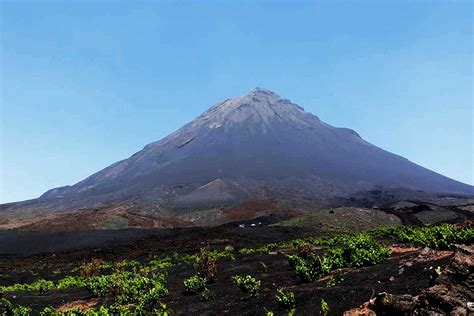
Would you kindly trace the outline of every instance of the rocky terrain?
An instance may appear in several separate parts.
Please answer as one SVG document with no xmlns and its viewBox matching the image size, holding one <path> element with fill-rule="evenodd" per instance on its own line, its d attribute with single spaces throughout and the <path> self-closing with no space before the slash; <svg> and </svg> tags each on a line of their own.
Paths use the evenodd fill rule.
<svg viewBox="0 0 474 316">
<path fill-rule="evenodd" d="M 474 229 L 471 221 L 464 221 L 455 225 L 444 225 L 427 228 L 417 227 L 380 228 L 340 233 L 335 231 L 328 232 L 317 225 L 310 227 L 261 226 L 198 228 L 189 228 L 155 231 L 120 239 L 110 238 L 99 243 L 100 231 L 90 232 L 95 244 L 70 243 L 70 248 L 54 243 L 55 239 L 76 240 L 85 236 L 74 232 L 62 233 L 39 233 L 39 244 L 51 242 L 50 247 L 23 252 L 28 245 L 17 242 L 17 250 L 0 256 L 0 313 L 19 315 L 92 315 L 109 315 L 113 310 L 125 313 L 165 315 L 164 312 L 180 315 L 284 315 L 290 313 L 297 315 L 427 315 L 432 312 L 450 315 L 468 315 L 467 303 L 473 299 L 472 282 Z M 248 276 L 248 285 L 237 285 L 236 276 Z"/>
</svg>

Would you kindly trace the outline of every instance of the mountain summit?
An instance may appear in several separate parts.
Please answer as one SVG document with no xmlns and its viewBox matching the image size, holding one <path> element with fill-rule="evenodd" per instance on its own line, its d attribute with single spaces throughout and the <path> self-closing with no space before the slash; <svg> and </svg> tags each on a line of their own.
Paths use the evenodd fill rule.
<svg viewBox="0 0 474 316">
<path fill-rule="evenodd" d="M 406 159 L 383 150 L 365 141 L 354 130 L 330 126 L 311 113 L 305 112 L 303 108 L 267 89 L 255 88 L 245 95 L 220 102 L 210 108 L 194 120 L 163 139 L 148 145 L 129 158 L 118 162 L 74 185 L 51 190 L 44 194 L 43 198 L 86 197 L 99 197 L 106 200 L 136 196 L 145 196 L 160 200 L 168 187 L 179 186 L 199 187 L 218 179 L 224 179 L 248 194 L 260 194 L 264 188 L 277 186 L 281 189 L 317 196 L 340 195 L 357 190 L 370 189 L 375 186 L 396 187 L 434 192 L 461 193 L 473 193 L 472 187 L 445 177 L 415 164 Z"/>
</svg>

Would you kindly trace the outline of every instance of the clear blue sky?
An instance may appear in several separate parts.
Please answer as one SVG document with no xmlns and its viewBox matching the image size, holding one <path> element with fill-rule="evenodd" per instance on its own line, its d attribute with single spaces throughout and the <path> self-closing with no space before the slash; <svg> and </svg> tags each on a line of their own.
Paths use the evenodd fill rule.
<svg viewBox="0 0 474 316">
<path fill-rule="evenodd" d="M 353 128 L 370 142 L 440 173 L 467 183 L 473 183 L 473 7 L 472 1 L 361 1 L 357 2 L 231 1 L 24 1 L 2 0 L 1 5 L 1 128 L 0 203 L 34 198 L 50 188 L 74 183 L 118 160 L 128 157 L 146 144 L 164 137 L 220 100 L 245 93 L 255 86 L 268 88 L 294 101 L 332 125 Z"/>
</svg>

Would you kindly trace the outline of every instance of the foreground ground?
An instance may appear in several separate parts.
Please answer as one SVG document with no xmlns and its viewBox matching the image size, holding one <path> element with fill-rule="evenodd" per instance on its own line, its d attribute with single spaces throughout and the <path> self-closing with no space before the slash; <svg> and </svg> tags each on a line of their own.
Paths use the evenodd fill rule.
<svg viewBox="0 0 474 316">
<path fill-rule="evenodd" d="M 129 270 L 127 288 L 142 289 L 134 281 L 143 281 L 135 276 L 154 278 L 157 274 L 165 273 L 167 277 L 163 284 L 168 292 L 156 295 L 155 314 L 163 303 L 177 315 L 265 315 L 271 311 L 276 315 L 285 315 L 294 307 L 296 315 L 339 315 L 368 301 L 380 292 L 416 295 L 433 284 L 435 277 L 452 260 L 456 248 L 454 239 L 445 245 L 426 247 L 426 242 L 418 236 L 411 242 L 402 242 L 392 233 L 373 231 L 369 234 L 363 234 L 363 238 L 377 238 L 377 244 L 390 249 L 390 255 L 378 255 L 379 248 L 369 248 L 375 253 L 373 262 L 368 261 L 361 264 L 350 262 L 318 274 L 313 281 L 303 280 L 301 271 L 291 267 L 286 255 L 293 254 L 308 258 L 320 256 L 334 247 L 348 247 L 346 239 L 330 241 L 320 234 L 314 238 L 307 238 L 315 235 L 314 229 L 287 227 L 218 227 L 149 232 L 148 236 L 138 236 L 132 241 L 119 240 L 84 249 L 50 252 L 20 256 L 12 254 L 0 256 L 0 284 L 3 297 L 15 306 L 27 306 L 25 314 L 37 315 L 48 306 L 55 310 L 65 311 L 73 309 L 87 311 L 102 305 L 108 306 L 117 300 L 117 290 L 113 288 L 100 295 L 92 293 L 90 285 L 63 282 L 62 286 L 57 285 L 68 276 L 75 276 L 79 280 L 98 279 L 100 275 L 115 275 Z M 215 260 L 217 272 L 213 281 L 205 286 L 215 297 L 205 302 L 200 293 L 185 294 L 184 280 L 202 271 L 197 265 L 200 249 L 207 249 L 207 259 Z M 242 292 L 232 279 L 237 275 L 249 275 L 261 282 L 257 295 Z M 295 296 L 294 306 L 288 308 L 278 303 L 275 296 L 278 289 L 283 289 L 285 293 L 293 292 Z M 122 299 L 124 307 L 134 306 L 142 292 L 129 292 L 130 298 Z M 473 231 L 469 223 L 461 227 L 464 233 L 463 243 L 472 243 Z M 336 273 L 344 276 L 332 285 L 330 281 L 336 278 Z M 47 280 L 45 284 L 37 286 L 40 279 Z M 441 233 L 440 238 L 452 238 Z M 105 282 L 114 283 L 108 278 Z"/>
</svg>

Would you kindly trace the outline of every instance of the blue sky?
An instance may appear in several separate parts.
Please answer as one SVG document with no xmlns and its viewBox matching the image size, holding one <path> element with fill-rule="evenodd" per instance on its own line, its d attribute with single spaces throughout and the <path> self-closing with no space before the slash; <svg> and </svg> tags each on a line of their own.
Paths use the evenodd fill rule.
<svg viewBox="0 0 474 316">
<path fill-rule="evenodd" d="M 0 203 L 35 198 L 50 188 L 74 183 L 118 160 L 128 157 L 146 144 L 164 137 L 220 100 L 245 93 L 255 86 L 268 88 L 294 101 L 332 125 L 353 128 L 366 140 L 433 170 L 463 182 L 473 184 L 473 5 L 471 1 L 245 1 L 23 1 L 1 0 L 1 92 Z"/>
</svg>

